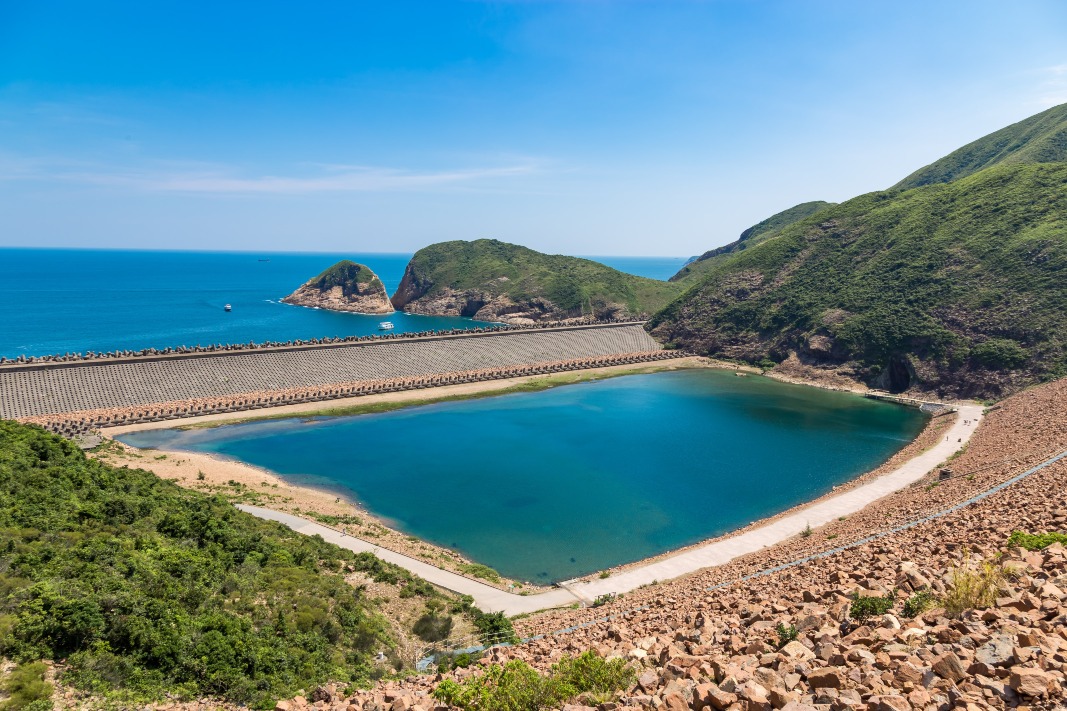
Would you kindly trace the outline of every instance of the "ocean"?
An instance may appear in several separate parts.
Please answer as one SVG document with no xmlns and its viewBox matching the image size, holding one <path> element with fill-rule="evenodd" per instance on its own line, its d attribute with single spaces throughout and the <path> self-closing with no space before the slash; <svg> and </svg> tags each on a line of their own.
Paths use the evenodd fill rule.
<svg viewBox="0 0 1067 711">
<path fill-rule="evenodd" d="M 334 263 L 345 258 L 366 264 L 379 275 L 390 294 L 398 287 L 411 254 L 359 253 L 243 253 L 119 250 L 59 250 L 0 248 L 0 356 L 39 355 L 62 353 L 289 340 L 378 333 L 378 322 L 387 319 L 395 323 L 395 332 L 472 327 L 482 325 L 469 319 L 406 315 L 377 316 L 325 311 L 281 304 L 279 300 Z M 596 259 L 623 271 L 659 279 L 669 278 L 686 260 L 679 258 L 600 257 Z M 223 311 L 226 303 L 232 304 L 232 312 Z"/>
<path fill-rule="evenodd" d="M 735 377 L 732 371 L 688 370 L 629 376 L 479 400 L 431 404 L 382 414 L 260 422 L 200 430 L 152 430 L 118 437 L 132 446 L 190 450 L 222 455 L 268 469 L 295 483 L 328 489 L 357 500 L 401 531 L 459 551 L 512 577 L 546 584 L 669 551 L 734 529 L 812 499 L 884 462 L 921 432 L 926 417 L 918 411 L 849 394 L 787 384 L 759 376 Z"/>
</svg>

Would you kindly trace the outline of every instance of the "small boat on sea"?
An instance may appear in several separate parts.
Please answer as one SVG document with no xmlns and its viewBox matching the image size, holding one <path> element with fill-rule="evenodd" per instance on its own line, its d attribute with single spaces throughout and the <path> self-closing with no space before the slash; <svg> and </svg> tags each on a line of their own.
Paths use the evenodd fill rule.
<svg viewBox="0 0 1067 711">
<path fill-rule="evenodd" d="M 394 324 L 390 321 L 383 321 L 378 324 L 378 330 L 390 330 L 394 329 Z"/>
<path fill-rule="evenodd" d="M 224 311 L 228 312 L 232 311 L 232 307 L 231 304 L 226 303 L 224 307 Z"/>
</svg>

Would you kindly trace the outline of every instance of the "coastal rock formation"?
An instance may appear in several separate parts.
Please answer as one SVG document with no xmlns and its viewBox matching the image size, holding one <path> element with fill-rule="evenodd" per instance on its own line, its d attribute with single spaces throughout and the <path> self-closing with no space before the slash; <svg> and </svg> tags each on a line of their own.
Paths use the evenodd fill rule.
<svg viewBox="0 0 1067 711">
<path fill-rule="evenodd" d="M 364 265 L 347 260 L 342 260 L 306 283 L 291 294 L 282 299 L 284 303 L 330 310 L 374 314 L 388 314 L 394 311 L 383 284 L 374 272 Z"/>
<path fill-rule="evenodd" d="M 587 318 L 610 319 L 645 317 L 663 306 L 681 290 L 676 285 L 626 274 L 590 260 L 557 255 L 547 255 L 519 246 L 492 240 L 478 240 L 473 242 L 457 241 L 435 244 L 418 251 L 407 266 L 404 277 L 391 302 L 396 309 L 416 314 L 457 316 L 522 325 L 540 322 Z"/>
</svg>

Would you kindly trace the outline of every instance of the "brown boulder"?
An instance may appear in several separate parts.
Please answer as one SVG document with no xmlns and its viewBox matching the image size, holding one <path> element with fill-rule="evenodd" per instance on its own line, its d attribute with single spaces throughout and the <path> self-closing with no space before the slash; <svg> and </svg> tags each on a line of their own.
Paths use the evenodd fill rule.
<svg viewBox="0 0 1067 711">
<path fill-rule="evenodd" d="M 813 671 L 808 674 L 807 681 L 812 688 L 830 688 L 839 689 L 844 687 L 844 675 L 842 671 L 835 667 L 828 667 Z"/>
<path fill-rule="evenodd" d="M 1009 680 L 1010 687 L 1023 696 L 1032 697 L 1044 697 L 1048 695 L 1053 682 L 1052 677 L 1044 671 L 1034 668 L 1017 668 L 1012 670 Z"/>
</svg>

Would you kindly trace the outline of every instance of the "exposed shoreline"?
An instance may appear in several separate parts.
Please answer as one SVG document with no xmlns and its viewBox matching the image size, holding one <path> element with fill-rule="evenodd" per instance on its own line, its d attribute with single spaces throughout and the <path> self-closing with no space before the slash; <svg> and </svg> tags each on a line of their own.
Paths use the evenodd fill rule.
<svg viewBox="0 0 1067 711">
<path fill-rule="evenodd" d="M 141 451 L 116 442 L 131 458 L 163 478 L 175 479 L 182 486 L 225 495 L 236 503 L 251 504 L 301 516 L 307 520 L 326 525 L 376 546 L 415 558 L 503 590 L 517 589 L 530 594 L 548 589 L 532 583 L 493 577 L 475 562 L 457 552 L 414 537 L 389 526 L 389 522 L 372 514 L 355 499 L 328 488 L 294 484 L 273 472 L 241 462 L 205 454 L 174 450 L 150 450 L 164 453 L 165 457 L 147 456 Z M 131 431 L 214 426 L 294 417 L 350 415 L 448 401 L 535 390 L 607 377 L 690 368 L 718 368 L 757 374 L 759 369 L 695 357 L 666 362 L 605 367 L 549 376 L 533 376 L 431 388 L 424 391 L 406 391 L 330 401 L 329 405 L 306 403 L 269 408 L 248 413 L 226 413 L 109 428 L 103 432 L 109 437 Z M 937 440 L 938 422 L 955 418 L 931 418 L 916 438 L 877 468 L 864 473 L 818 497 L 730 532 L 606 570 L 609 575 L 629 571 L 758 528 L 864 483 L 928 449 Z M 844 390 L 826 383 L 800 381 L 796 378 L 779 378 L 788 382 L 833 390 Z M 604 573 L 597 571 L 568 582 L 591 581 Z M 483 575 L 471 575 L 470 570 L 482 571 Z M 203 472 L 204 479 L 193 478 Z"/>
<path fill-rule="evenodd" d="M 222 426 L 257 421 L 318 416 L 343 416 L 519 392 L 531 392 L 564 385 L 627 375 L 697 368 L 727 369 L 755 373 L 759 370 L 698 357 L 606 367 L 543 376 L 527 376 L 339 399 L 330 401 L 294 404 L 237 413 L 224 413 L 106 428 L 101 431 L 109 442 L 94 455 L 120 465 L 138 466 L 187 488 L 225 496 L 233 502 L 255 505 L 297 515 L 328 526 L 382 548 L 414 558 L 503 590 L 513 589 L 533 593 L 550 588 L 502 577 L 495 581 L 478 563 L 453 550 L 417 538 L 391 527 L 388 521 L 371 513 L 355 498 L 324 487 L 292 483 L 274 472 L 243 462 L 203 453 L 165 449 L 140 450 L 113 439 L 116 435 L 145 430 Z M 470 570 L 482 572 L 482 576 L 470 574 Z"/>
</svg>

